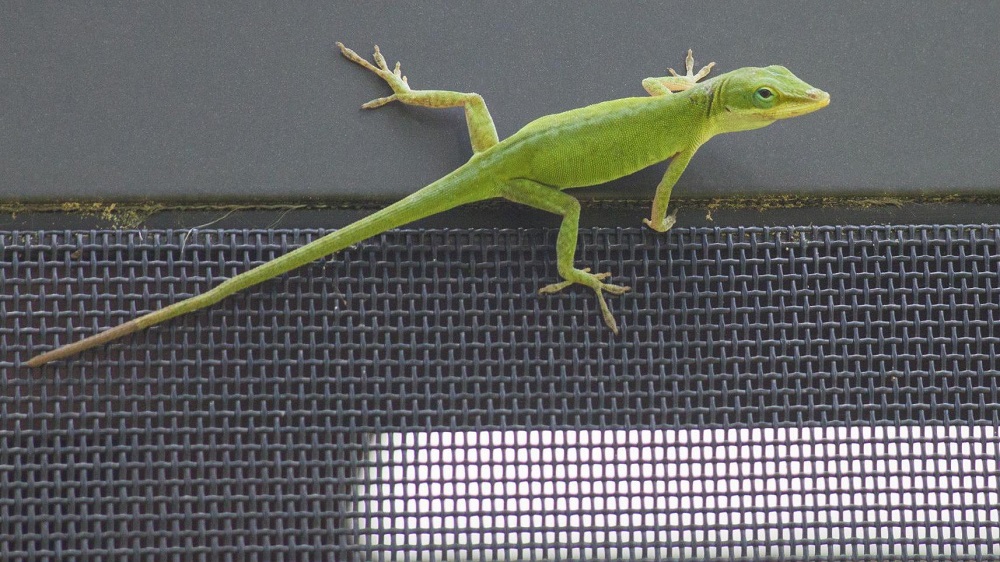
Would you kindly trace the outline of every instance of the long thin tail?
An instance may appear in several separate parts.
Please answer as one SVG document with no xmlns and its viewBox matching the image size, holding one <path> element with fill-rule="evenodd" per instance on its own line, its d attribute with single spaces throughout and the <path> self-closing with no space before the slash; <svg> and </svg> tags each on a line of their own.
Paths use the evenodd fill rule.
<svg viewBox="0 0 1000 562">
<path fill-rule="evenodd" d="M 399 201 L 371 215 L 286 254 L 227 280 L 206 292 L 139 317 L 76 342 L 36 356 L 25 363 L 28 367 L 35 367 L 76 354 L 187 313 L 210 306 L 235 293 L 386 231 L 467 203 L 490 198 L 492 195 L 477 187 L 460 169 Z"/>
</svg>

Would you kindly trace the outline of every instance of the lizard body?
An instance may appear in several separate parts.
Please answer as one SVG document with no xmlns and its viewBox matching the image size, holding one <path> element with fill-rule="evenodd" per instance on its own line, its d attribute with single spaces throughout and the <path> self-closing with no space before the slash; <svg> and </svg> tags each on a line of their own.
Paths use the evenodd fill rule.
<svg viewBox="0 0 1000 562">
<path fill-rule="evenodd" d="M 428 107 L 464 107 L 474 154 L 468 162 L 449 174 L 384 209 L 277 258 L 227 280 L 204 293 L 170 305 L 107 330 L 32 358 L 25 364 L 33 367 L 57 360 L 212 304 L 237 292 L 386 231 L 470 202 L 503 198 L 563 216 L 557 240 L 557 269 L 563 281 L 541 288 L 540 293 L 554 293 L 576 283 L 594 289 L 606 324 L 616 335 L 619 329 L 602 293 L 622 294 L 630 288 L 603 282 L 610 275 L 574 267 L 580 207 L 579 202 L 563 190 L 606 182 L 632 173 L 657 162 L 672 159 L 654 197 L 650 218 L 642 222 L 659 232 L 666 232 L 676 220 L 666 214 L 671 191 L 695 151 L 715 134 L 760 128 L 777 120 L 812 112 L 829 104 L 829 95 L 803 82 L 782 66 L 741 68 L 700 83 L 714 63 L 694 74 L 692 53 L 687 53 L 686 74 L 647 78 L 642 82 L 650 97 L 633 97 L 608 101 L 536 119 L 501 142 L 481 95 L 439 90 L 412 90 L 398 63 L 391 71 L 376 45 L 373 64 L 337 42 L 343 56 L 377 74 L 392 88 L 394 94 L 365 103 L 362 108 L 373 109 L 394 101 Z"/>
</svg>

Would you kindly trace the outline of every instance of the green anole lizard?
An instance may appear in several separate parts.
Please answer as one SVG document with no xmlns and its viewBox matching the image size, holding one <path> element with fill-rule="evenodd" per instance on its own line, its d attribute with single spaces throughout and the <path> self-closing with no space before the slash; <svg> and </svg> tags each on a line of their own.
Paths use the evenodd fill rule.
<svg viewBox="0 0 1000 562">
<path fill-rule="evenodd" d="M 672 188 L 699 147 L 716 134 L 761 128 L 781 119 L 807 114 L 829 104 L 829 94 L 808 85 L 782 66 L 740 68 L 700 83 L 715 63 L 708 64 L 695 74 L 692 52 L 688 51 L 684 76 L 669 68 L 670 76 L 647 78 L 641 83 L 650 96 L 618 99 L 539 118 L 501 142 L 482 97 L 475 93 L 411 89 L 398 64 L 391 70 L 376 45 L 373 64 L 338 42 L 342 55 L 384 79 L 394 93 L 362 105 L 368 110 L 393 102 L 436 108 L 463 107 L 474 153 L 468 162 L 449 174 L 388 207 L 273 260 L 227 280 L 212 289 L 107 330 L 32 358 L 26 364 L 33 367 L 66 357 L 207 306 L 237 292 L 386 231 L 468 203 L 499 197 L 562 216 L 556 244 L 558 272 L 563 281 L 541 288 L 540 293 L 553 293 L 577 283 L 594 290 L 606 324 L 616 335 L 619 329 L 602 293 L 623 294 L 631 288 L 604 282 L 610 273 L 594 273 L 574 266 L 580 203 L 563 190 L 603 183 L 632 173 L 657 162 L 671 160 L 655 194 L 650 217 L 642 222 L 657 232 L 665 232 L 674 225 L 676 213 L 666 214 Z"/>
</svg>

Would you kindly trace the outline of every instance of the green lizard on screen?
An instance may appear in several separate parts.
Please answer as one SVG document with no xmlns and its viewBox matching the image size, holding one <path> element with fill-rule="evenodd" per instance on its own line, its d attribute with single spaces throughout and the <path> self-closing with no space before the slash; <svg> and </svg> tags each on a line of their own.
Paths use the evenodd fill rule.
<svg viewBox="0 0 1000 562">
<path fill-rule="evenodd" d="M 376 74 L 390 86 L 393 94 L 367 102 L 361 107 L 372 110 L 391 102 L 435 108 L 463 107 L 474 153 L 470 160 L 453 172 L 381 210 L 295 250 L 227 280 L 210 290 L 33 358 L 25 364 L 32 367 L 66 357 L 189 312 L 209 306 L 237 292 L 389 230 L 468 203 L 501 198 L 562 216 L 556 244 L 557 269 L 562 281 L 540 288 L 540 293 L 554 293 L 578 283 L 594 290 L 605 324 L 617 335 L 618 327 L 603 294 L 623 294 L 631 288 L 606 282 L 610 273 L 596 273 L 574 265 L 580 210 L 579 201 L 564 190 L 603 183 L 632 173 L 660 161 L 672 160 L 655 192 L 650 216 L 642 221 L 656 232 L 665 232 L 675 224 L 676 212 L 666 215 L 672 189 L 698 148 L 716 134 L 755 129 L 783 119 L 806 114 L 829 105 L 830 95 L 803 82 L 783 66 L 741 68 L 701 82 L 715 63 L 708 64 L 695 74 L 692 52 L 688 51 L 684 76 L 669 68 L 670 76 L 647 78 L 641 83 L 650 96 L 618 99 L 539 118 L 501 142 L 482 96 L 475 93 L 411 89 L 398 64 L 391 70 L 376 45 L 373 64 L 339 42 L 337 46 L 346 58 Z"/>
</svg>

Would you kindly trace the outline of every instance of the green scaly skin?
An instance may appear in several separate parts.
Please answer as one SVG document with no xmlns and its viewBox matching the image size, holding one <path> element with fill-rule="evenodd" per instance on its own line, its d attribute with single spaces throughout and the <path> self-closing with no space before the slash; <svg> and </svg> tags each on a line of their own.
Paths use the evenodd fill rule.
<svg viewBox="0 0 1000 562">
<path fill-rule="evenodd" d="M 28 360 L 27 365 L 33 367 L 66 357 L 207 306 L 237 292 L 386 231 L 470 202 L 502 198 L 563 216 L 557 239 L 557 270 L 564 281 L 541 288 L 540 293 L 554 293 L 576 283 L 594 289 L 606 324 L 617 335 L 618 327 L 603 293 L 622 294 L 630 288 L 605 282 L 609 273 L 595 273 L 574 266 L 580 204 L 566 189 L 603 183 L 632 173 L 657 162 L 672 159 L 657 189 L 650 217 L 642 222 L 661 233 L 674 226 L 676 214 L 666 215 L 672 188 L 699 147 L 716 134 L 761 128 L 778 120 L 806 114 L 828 105 L 830 95 L 803 82 L 782 66 L 742 68 L 702 82 L 714 63 L 694 74 L 692 53 L 688 51 L 685 74 L 646 78 L 642 85 L 651 96 L 613 100 L 537 119 L 501 142 L 482 97 L 474 93 L 411 89 L 398 64 L 391 70 L 376 45 L 373 64 L 338 42 L 342 55 L 385 79 L 394 93 L 362 105 L 368 110 L 393 102 L 436 108 L 464 107 L 474 155 L 459 169 L 392 205 L 276 259 L 233 277 L 206 292 Z"/>
</svg>

